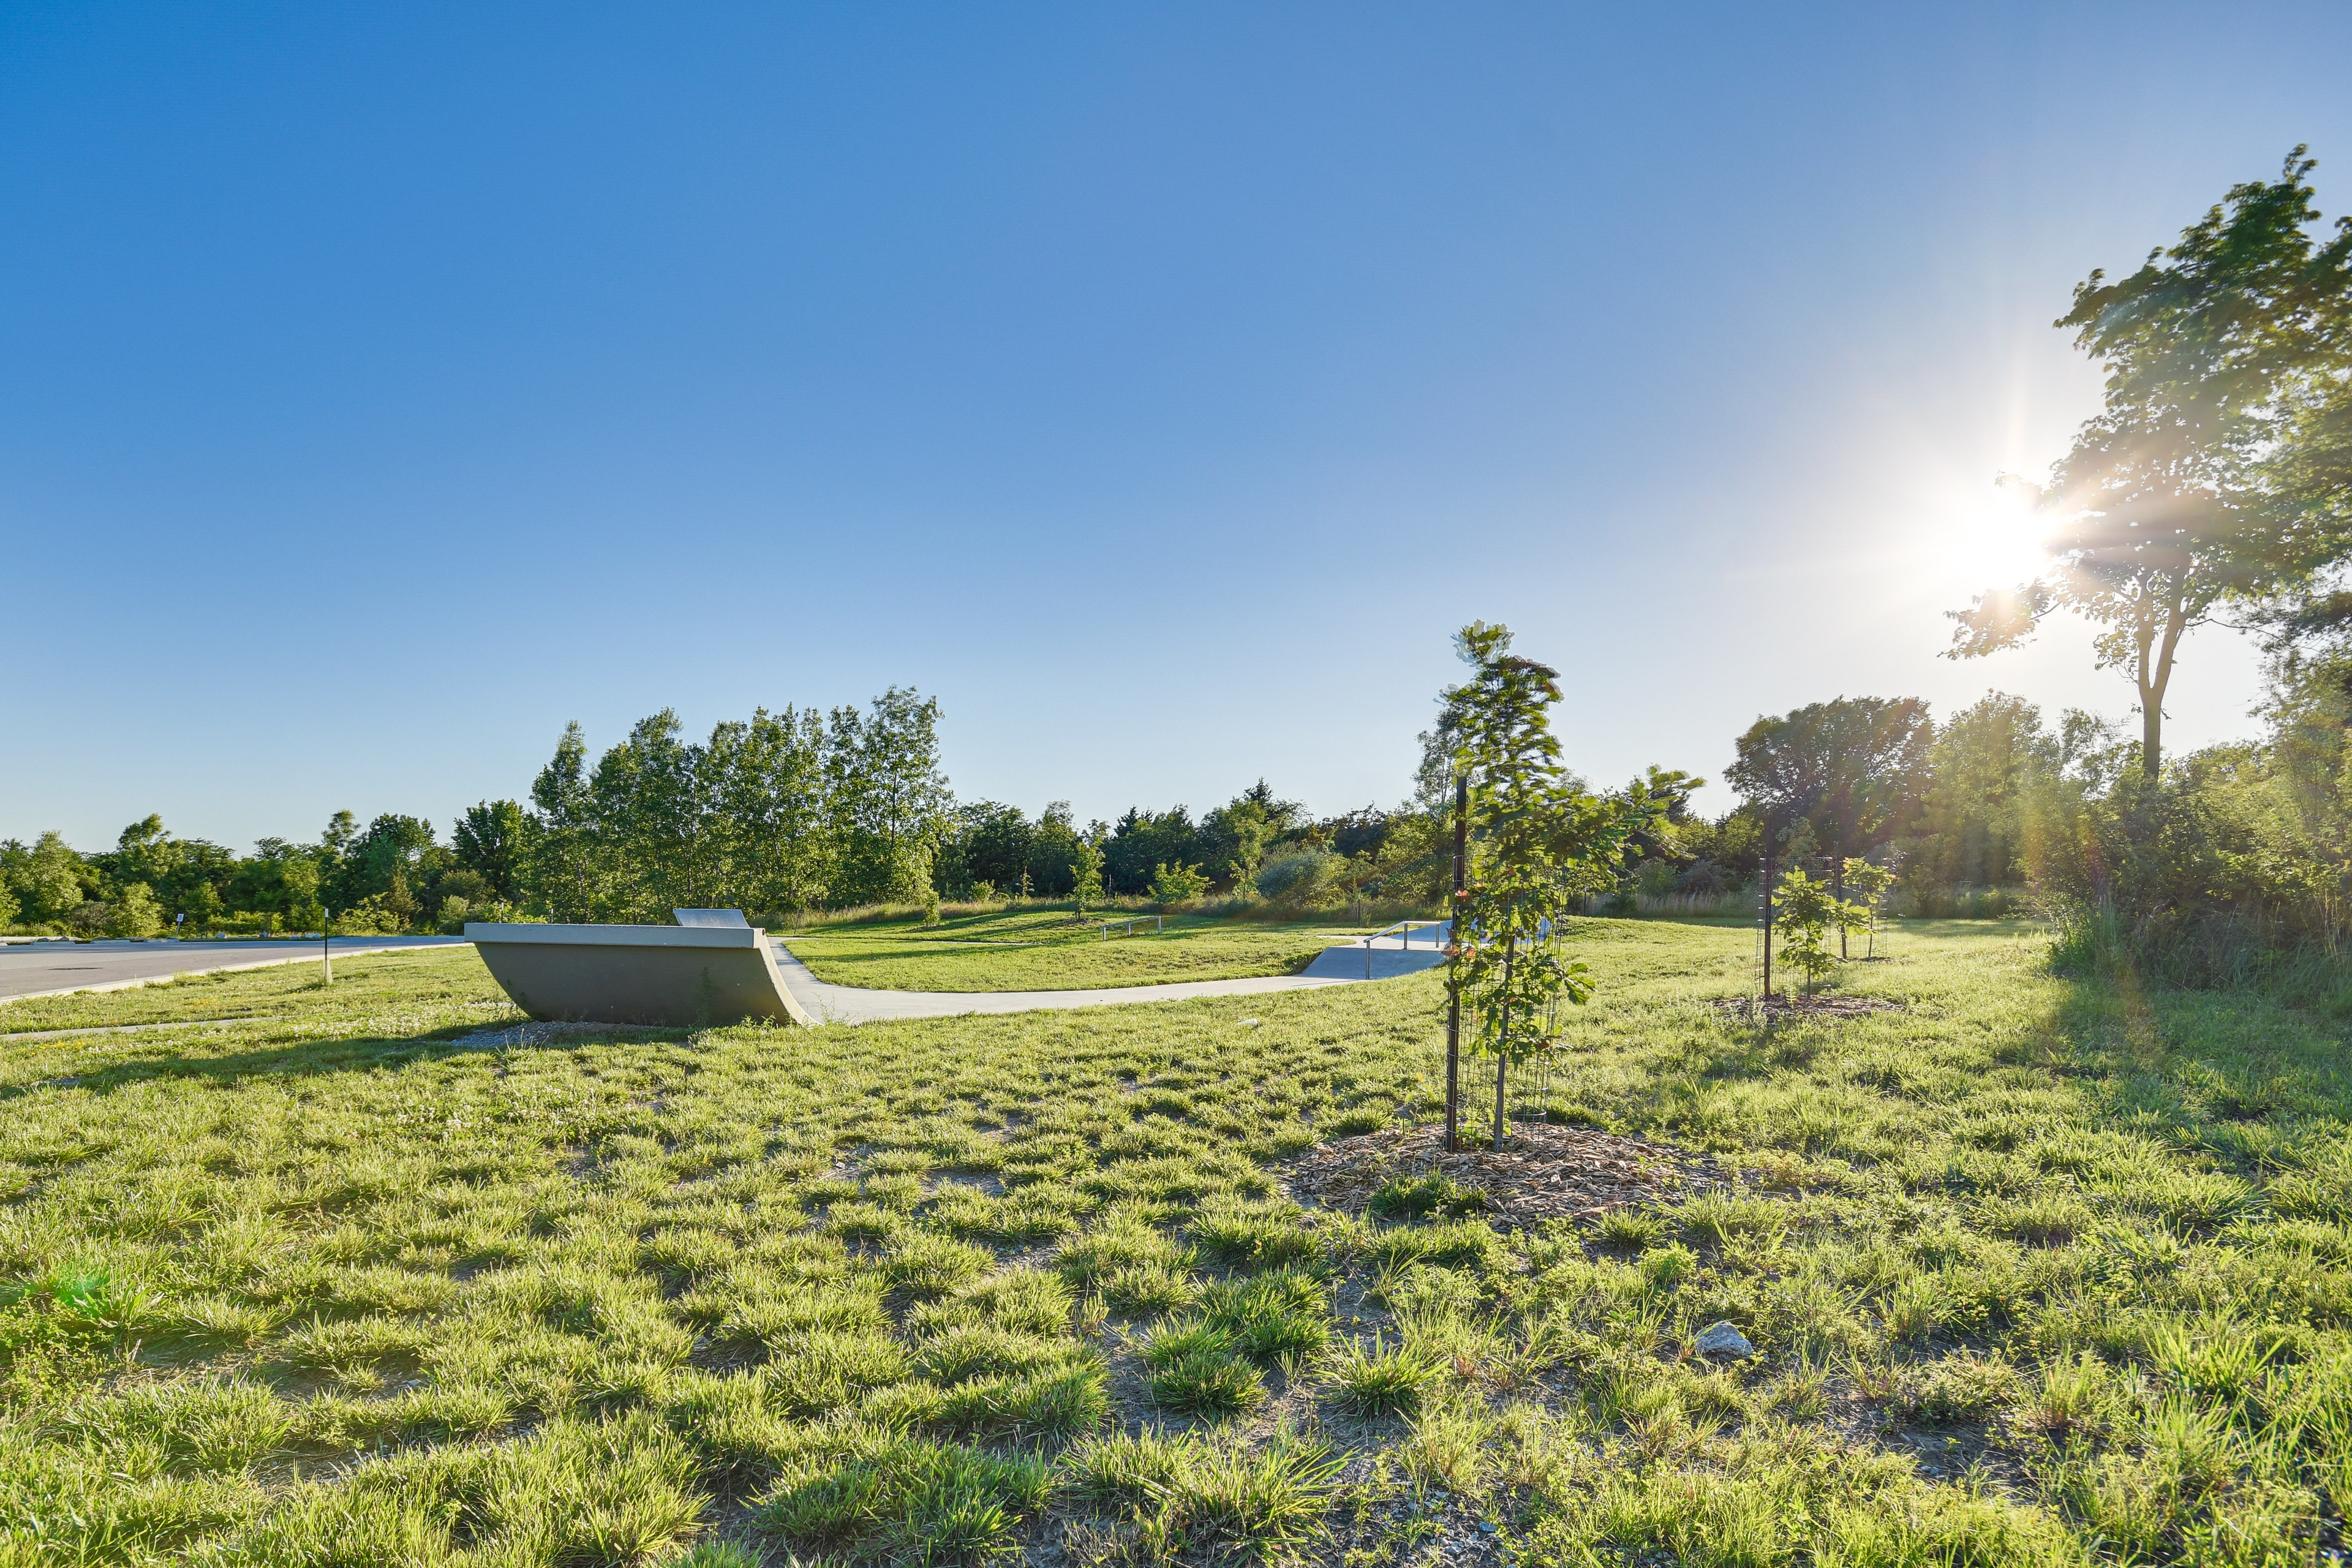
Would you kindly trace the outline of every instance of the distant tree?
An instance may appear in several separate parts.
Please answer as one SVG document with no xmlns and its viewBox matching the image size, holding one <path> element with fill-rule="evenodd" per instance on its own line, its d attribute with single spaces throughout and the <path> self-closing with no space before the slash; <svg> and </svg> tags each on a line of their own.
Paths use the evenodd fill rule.
<svg viewBox="0 0 2352 1568">
<path fill-rule="evenodd" d="M 1669 868 L 1684 855 L 1684 831 L 1692 822 L 1688 803 L 1696 793 L 1706 786 L 1706 779 L 1685 771 L 1652 765 L 1627 787 L 1628 796 L 1646 796 L 1658 809 L 1650 826 L 1635 833 L 1632 852 L 1646 863 L 1655 862 Z"/>
<path fill-rule="evenodd" d="M 1131 806 L 1118 820 L 1103 844 L 1105 889 L 1111 893 L 1132 893 L 1146 890 L 1152 883 L 1155 868 L 1160 864 L 1200 860 L 1205 852 L 1202 834 L 1184 805 L 1180 805 L 1163 813 L 1150 813 Z"/>
<path fill-rule="evenodd" d="M 2071 609 L 2101 628 L 2094 643 L 2097 666 L 2127 673 L 2142 716 L 2140 769 L 2150 782 L 2161 773 L 2163 704 L 2184 634 L 2224 608 L 2293 595 L 2352 548 L 2352 513 L 2346 502 L 2352 465 L 2339 457 L 2313 462 L 2306 448 L 2352 442 L 2352 415 L 2342 413 L 2345 300 L 2352 289 L 2352 228 L 2329 246 L 2315 246 L 2307 230 L 2320 216 L 2305 177 L 2314 165 L 2297 147 L 2276 182 L 2242 184 L 2129 277 L 2110 283 L 2099 270 L 2075 289 L 2072 310 L 2057 322 L 2106 371 L 2105 408 L 2084 426 L 2044 488 L 2004 477 L 2055 520 L 2049 569 L 2017 590 L 1986 592 L 1955 618 L 1953 658 L 1976 658 L 2021 643 L 2051 612 Z"/>
<path fill-rule="evenodd" d="M 814 708 L 803 711 L 788 707 L 775 715 L 759 708 L 749 723 L 723 723 L 714 728 L 705 761 L 715 824 L 723 835 L 728 896 L 742 908 L 780 914 L 821 906 L 834 874 L 834 847 L 826 834 L 825 739 L 823 715 Z"/>
<path fill-rule="evenodd" d="M 336 861 L 328 867 L 320 896 L 336 909 L 350 908 L 373 898 L 392 899 L 397 884 L 399 903 L 385 903 L 406 922 L 417 908 L 413 891 L 423 880 L 425 856 L 436 847 L 436 837 L 430 821 L 398 814 L 383 814 L 373 819 L 364 831 L 343 837 L 343 850 Z"/>
<path fill-rule="evenodd" d="M 1294 804 L 1276 800 L 1264 780 L 1211 814 L 1201 824 L 1207 862 L 1217 881 L 1238 890 L 1254 878 L 1267 850 L 1293 823 L 1299 813 Z"/>
<path fill-rule="evenodd" d="M 1066 801 L 1050 802 L 1033 828 L 1025 868 L 1029 890 L 1041 897 L 1055 898 L 1070 896 L 1075 890 L 1086 845 L 1073 819 L 1071 804 Z"/>
<path fill-rule="evenodd" d="M 12 888 L 5 879 L 0 879 L 0 929 L 11 928 L 16 924 L 20 909 L 18 900 Z"/>
<path fill-rule="evenodd" d="M 892 686 L 864 712 L 851 706 L 834 709 L 827 726 L 829 804 L 838 858 L 833 901 L 838 904 L 917 900 L 930 879 L 932 850 L 947 828 L 952 799 L 938 761 L 939 703 L 910 689 Z"/>
<path fill-rule="evenodd" d="M 636 722 L 624 741 L 604 752 L 591 775 L 590 789 L 613 914 L 623 920 L 660 922 L 671 909 L 709 906 L 718 879 L 718 838 L 709 819 L 710 804 L 702 786 L 699 749 L 679 740 L 682 725 L 674 710 L 667 709 Z"/>
<path fill-rule="evenodd" d="M 1150 890 L 1154 902 L 1171 908 L 1180 907 L 1198 900 L 1208 889 L 1208 879 L 1194 866 L 1163 863 L 1156 867 Z"/>
<path fill-rule="evenodd" d="M 148 884 L 150 889 L 165 880 L 177 867 L 177 847 L 165 829 L 161 815 L 152 815 L 123 828 L 118 837 L 117 847 L 105 868 L 110 879 L 120 883 L 137 881 Z"/>
<path fill-rule="evenodd" d="M 1373 805 L 1369 805 L 1318 825 L 1329 847 L 1336 852 L 1370 865 L 1378 863 L 1396 825 L 1391 815 Z"/>
<path fill-rule="evenodd" d="M 963 876 L 975 885 L 983 881 L 997 889 L 1009 891 L 1018 887 L 1026 870 L 1034 830 L 1020 808 L 992 801 L 981 801 L 957 808 L 952 832 L 959 848 Z"/>
<path fill-rule="evenodd" d="M 306 855 L 290 855 L 277 863 L 281 900 L 280 908 L 290 929 L 310 929 L 322 925 L 326 910 L 320 896 L 320 868 L 317 859 Z"/>
<path fill-rule="evenodd" d="M 86 888 L 80 858 L 54 830 L 42 833 L 13 875 L 14 889 L 19 899 L 23 919 L 35 923 L 53 923 L 64 921 L 85 902 Z"/>
<path fill-rule="evenodd" d="M 1893 870 L 1861 858 L 1849 858 L 1843 865 L 1843 884 L 1849 894 L 1849 918 L 1863 923 L 1868 941 L 1867 956 L 1874 957 L 1874 944 L 1882 901 L 1895 881 Z"/>
<path fill-rule="evenodd" d="M 153 935 L 163 923 L 163 913 L 149 887 L 142 882 L 130 882 L 119 889 L 110 904 L 107 926 L 108 934 L 119 938 L 143 939 Z"/>
<path fill-rule="evenodd" d="M 1926 704 L 1915 699 L 1842 698 L 1758 720 L 1738 740 L 1727 779 L 1771 824 L 1771 848 L 1808 840 L 1824 853 L 1841 857 L 1860 854 L 1882 845 L 1905 827 L 1916 800 L 1934 728 Z"/>
<path fill-rule="evenodd" d="M 480 802 L 462 814 L 452 830 L 452 845 L 456 865 L 481 879 L 481 891 L 506 902 L 520 902 L 524 895 L 524 882 L 535 850 L 536 826 L 516 801 L 504 799 Z"/>
<path fill-rule="evenodd" d="M 2013 886 L 2025 879 L 2037 800 L 2063 765 L 2060 742 L 2044 728 L 2038 707 L 2019 698 L 1995 691 L 1953 717 L 1937 733 L 1929 749 L 1925 788 L 1913 828 L 1906 872 L 1914 881 L 1950 888 Z"/>
<path fill-rule="evenodd" d="M 577 922 L 593 920 L 598 837 L 593 795 L 586 773 L 584 736 L 577 721 L 568 723 L 553 756 L 535 779 L 530 795 L 538 814 L 539 843 L 531 871 L 536 893 L 555 920 Z"/>
</svg>

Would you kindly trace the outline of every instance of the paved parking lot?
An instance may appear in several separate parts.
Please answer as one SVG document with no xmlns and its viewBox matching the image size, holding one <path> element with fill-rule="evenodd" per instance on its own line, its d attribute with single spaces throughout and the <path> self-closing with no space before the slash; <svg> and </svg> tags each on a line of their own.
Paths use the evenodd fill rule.
<svg viewBox="0 0 2352 1568">
<path fill-rule="evenodd" d="M 290 940 L 42 942 L 0 945 L 0 1000 L 79 990 L 115 988 L 181 973 L 259 967 L 320 958 L 320 943 Z M 373 952 L 415 947 L 465 945 L 462 937 L 375 937 L 332 938 L 331 948 L 335 954 Z"/>
</svg>

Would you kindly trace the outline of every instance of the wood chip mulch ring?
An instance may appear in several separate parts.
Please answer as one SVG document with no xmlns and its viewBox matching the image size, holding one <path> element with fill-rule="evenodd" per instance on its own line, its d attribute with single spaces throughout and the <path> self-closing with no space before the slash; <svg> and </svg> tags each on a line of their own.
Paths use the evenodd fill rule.
<svg viewBox="0 0 2352 1568">
<path fill-rule="evenodd" d="M 1717 998 L 1709 1004 L 1714 1009 L 1744 1021 L 1857 1016 L 1873 1013 L 1907 1010 L 1906 1003 L 1880 997 L 1825 994 L 1789 994 L 1775 993 L 1759 1006 L 1758 999 L 1749 995 Z"/>
<path fill-rule="evenodd" d="M 1499 1154 L 1479 1147 L 1448 1154 L 1443 1148 L 1443 1127 L 1430 1126 L 1377 1131 L 1321 1144 L 1286 1166 L 1286 1184 L 1295 1199 L 1353 1215 L 1363 1215 L 1372 1195 L 1391 1180 L 1439 1174 L 1486 1194 L 1485 1217 L 1505 1227 L 1527 1228 L 1550 1219 L 1596 1219 L 1612 1211 L 1730 1185 L 1727 1174 L 1711 1159 L 1664 1145 L 1590 1128 L 1517 1122 Z"/>
</svg>

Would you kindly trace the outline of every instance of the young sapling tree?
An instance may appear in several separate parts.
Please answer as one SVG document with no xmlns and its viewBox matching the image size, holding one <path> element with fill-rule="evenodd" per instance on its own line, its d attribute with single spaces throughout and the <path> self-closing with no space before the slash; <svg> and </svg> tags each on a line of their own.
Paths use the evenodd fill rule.
<svg viewBox="0 0 2352 1568">
<path fill-rule="evenodd" d="M 1658 809 L 1645 793 L 1603 797 L 1588 793 L 1561 765 L 1549 710 L 1562 699 L 1557 669 L 1508 653 L 1512 636 L 1505 626 L 1474 623 L 1456 636 L 1456 651 L 1475 671 L 1469 680 L 1445 690 L 1436 740 L 1449 750 L 1456 776 L 1466 782 L 1472 840 L 1468 878 L 1456 907 L 1448 1001 L 1467 1005 L 1475 1020 L 1475 1046 L 1494 1053 L 1496 1064 L 1493 1148 L 1506 1141 L 1507 1068 L 1552 1045 L 1551 1024 L 1560 1000 L 1581 1005 L 1592 990 L 1584 966 L 1565 957 L 1558 940 L 1566 921 L 1585 897 L 1610 885 L 1635 831 L 1651 825 Z"/>
<path fill-rule="evenodd" d="M 1177 907 L 1193 902 L 1205 894 L 1209 880 L 1196 866 L 1163 863 L 1157 865 L 1151 891 L 1154 901 L 1163 906 Z"/>
<path fill-rule="evenodd" d="M 1090 903 L 1099 902 L 1103 896 L 1103 856 L 1098 848 L 1082 839 L 1076 843 L 1073 867 L 1076 914 L 1082 921 Z"/>
<path fill-rule="evenodd" d="M 1866 934 L 1866 956 L 1875 958 L 1874 942 L 1881 904 L 1895 879 L 1894 871 L 1858 856 L 1843 860 L 1843 884 L 1849 894 L 1848 907 L 1862 913 Z"/>
<path fill-rule="evenodd" d="M 1831 929 L 1864 922 L 1867 911 L 1837 897 L 1829 880 L 1810 878 L 1801 867 L 1791 867 L 1780 879 L 1778 889 L 1775 925 L 1782 938 L 1780 952 L 1783 961 L 1798 967 L 1805 974 L 1807 992 L 1813 992 L 1840 962 L 1830 951 L 1827 938 Z"/>
</svg>

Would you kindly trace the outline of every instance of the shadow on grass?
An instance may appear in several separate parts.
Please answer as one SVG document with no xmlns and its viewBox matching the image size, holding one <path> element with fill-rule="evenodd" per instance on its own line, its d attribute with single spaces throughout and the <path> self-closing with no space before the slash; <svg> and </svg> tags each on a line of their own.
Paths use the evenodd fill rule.
<svg viewBox="0 0 2352 1568">
<path fill-rule="evenodd" d="M 84 1072 L 0 1087 L 0 1104 L 40 1089 L 71 1087 L 102 1094 L 133 1085 L 171 1078 L 231 1083 L 259 1078 L 300 1078 L 351 1071 L 373 1071 L 482 1054 L 567 1049 L 591 1045 L 674 1042 L 689 1038 L 694 1030 L 633 1026 L 602 1026 L 583 1029 L 519 1024 L 488 1028 L 469 1022 L 404 1037 L 364 1035 L 314 1040 L 211 1057 L 159 1058 L 119 1063 Z M 555 1029 L 549 1037 L 531 1038 L 532 1029 Z"/>
<path fill-rule="evenodd" d="M 2345 1027 L 2253 985 L 2207 990 L 2150 986 L 2126 975 L 2073 978 L 2053 1025 L 2063 1047 L 2052 1069 L 2086 1080 L 2085 1089 L 2105 1115 L 2247 1167 L 2273 1163 L 2264 1152 L 2270 1137 L 2305 1141 L 2329 1125 L 2352 1128 L 2352 1072 L 2347 1072 Z"/>
</svg>

